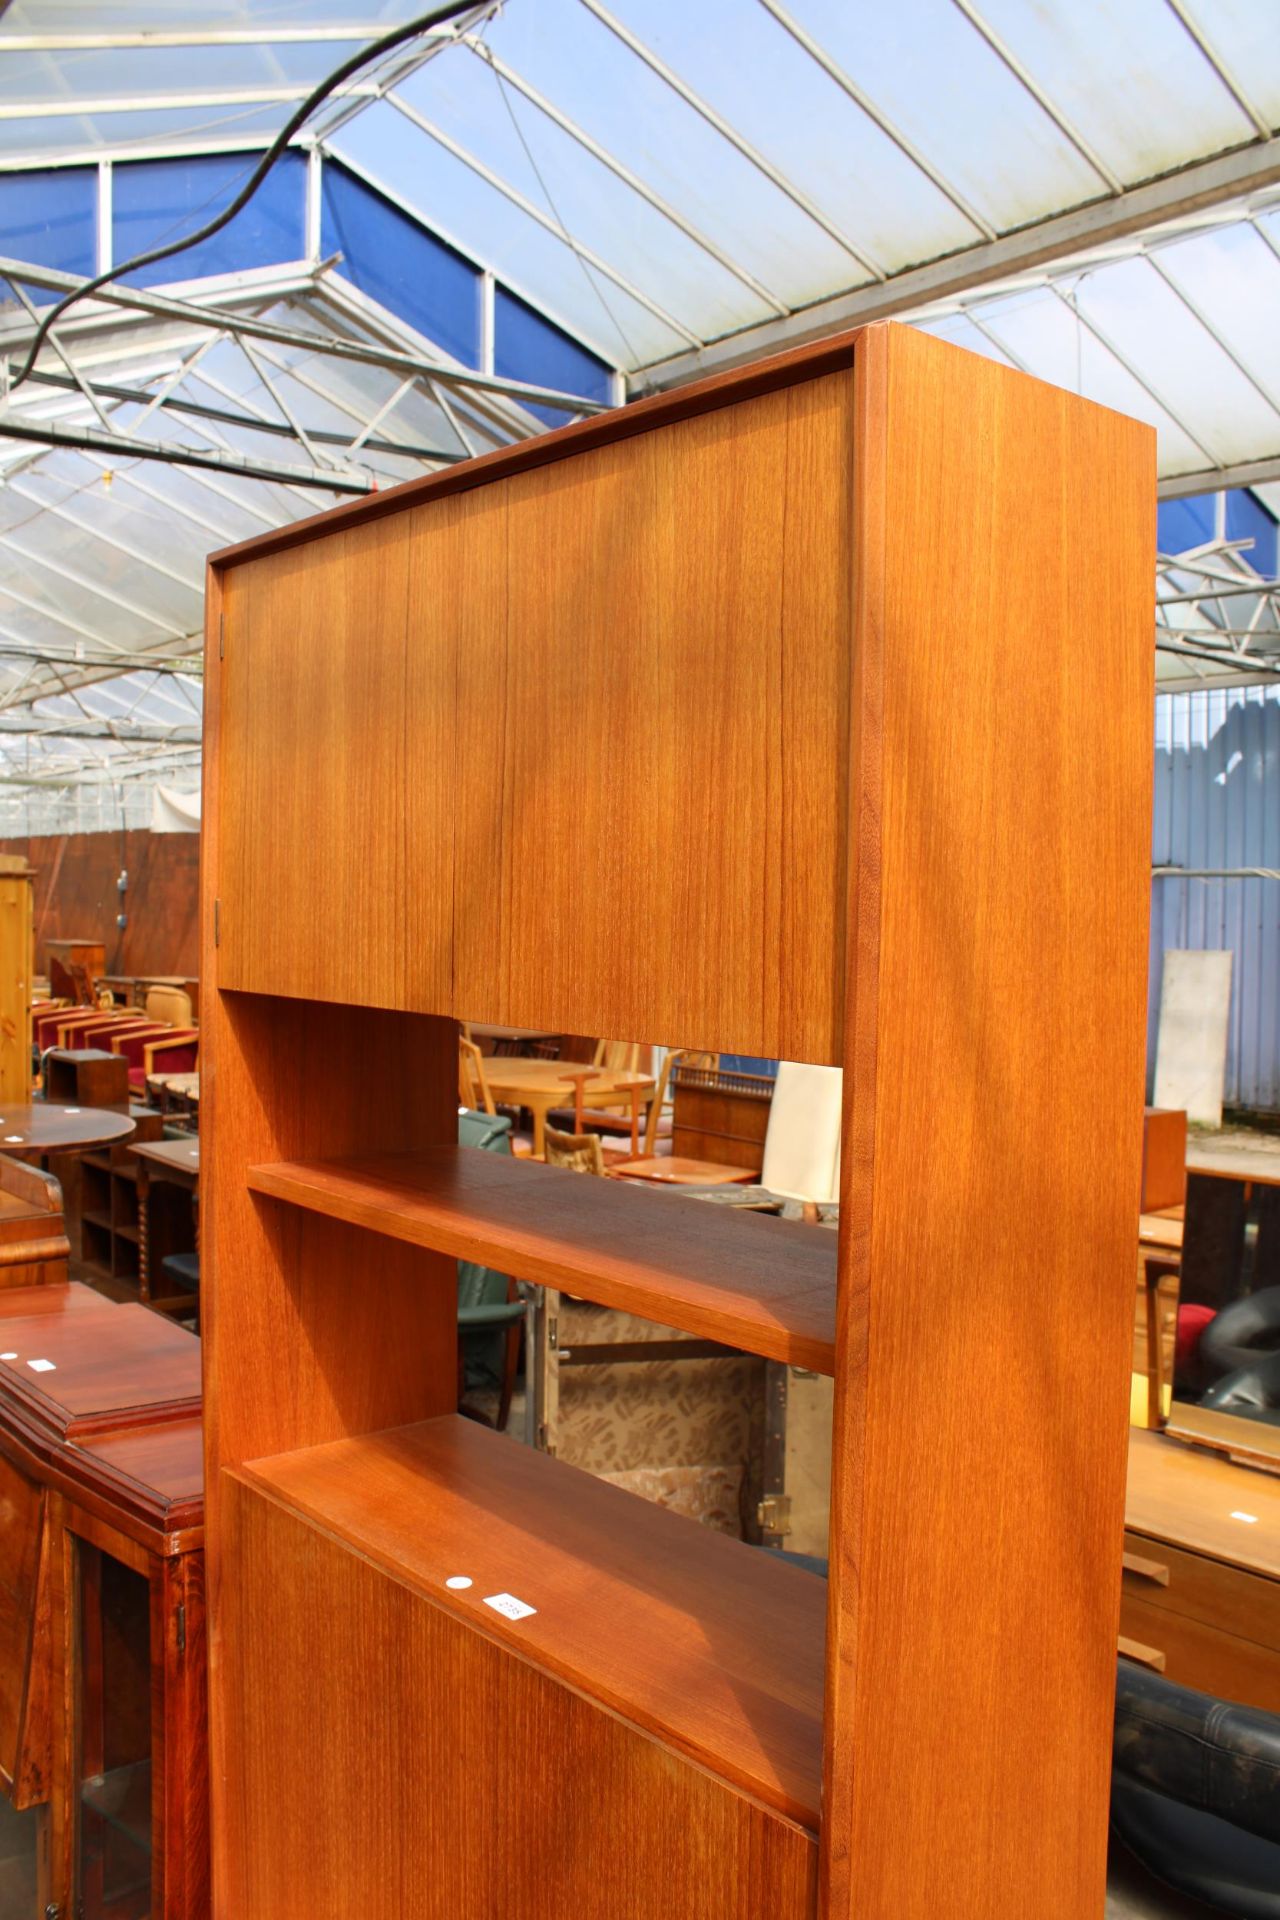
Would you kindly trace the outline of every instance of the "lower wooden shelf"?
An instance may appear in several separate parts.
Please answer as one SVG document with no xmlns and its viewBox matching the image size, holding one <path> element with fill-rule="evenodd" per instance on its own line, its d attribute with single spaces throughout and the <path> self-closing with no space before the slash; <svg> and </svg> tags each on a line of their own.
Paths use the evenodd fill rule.
<svg viewBox="0 0 1280 1920">
<path fill-rule="evenodd" d="M 750 1548 L 452 1414 L 425 1423 L 252 1462 L 235 1476 L 326 1532 L 472 1628 L 815 1833 L 819 1818 L 826 1583 L 772 1553 Z M 511 1618 L 491 1603 L 504 1595 L 533 1611 Z"/>
</svg>

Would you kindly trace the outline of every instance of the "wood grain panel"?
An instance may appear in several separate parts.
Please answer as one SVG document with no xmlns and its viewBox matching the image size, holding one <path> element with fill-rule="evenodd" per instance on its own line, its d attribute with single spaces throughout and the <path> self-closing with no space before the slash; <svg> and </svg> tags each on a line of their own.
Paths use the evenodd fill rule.
<svg viewBox="0 0 1280 1920">
<path fill-rule="evenodd" d="M 390 529 L 354 529 L 305 556 L 287 553 L 261 560 L 237 576 L 224 606 L 222 724 L 236 744 L 222 773 L 225 864 L 219 871 L 222 985 L 394 1008 L 405 1003 L 401 897 L 404 885 L 405 785 L 403 716 L 405 694 L 408 550 Z"/>
<path fill-rule="evenodd" d="M 249 1169 L 251 1189 L 321 1214 L 634 1313 L 658 1323 L 821 1372 L 834 1371 L 835 1236 L 820 1227 L 707 1206 L 692 1214 L 680 1195 L 638 1191 L 628 1183 L 581 1178 L 572 1172 L 451 1146 L 411 1156 L 396 1154 L 337 1162 L 288 1162 Z"/>
<path fill-rule="evenodd" d="M 1230 1631 L 1211 1620 L 1188 1615 L 1155 1605 L 1148 1599 L 1126 1590 L 1121 1601 L 1121 1633 L 1164 1656 L 1164 1665 L 1159 1669 L 1169 1680 L 1219 1698 L 1275 1713 L 1280 1711 L 1280 1650 Z"/>
<path fill-rule="evenodd" d="M 1141 1165 L 1151 772 L 1153 452 L 1147 429 L 906 330 L 872 328 L 858 340 L 855 770 L 851 847 L 857 848 L 838 1338 L 825 1822 L 826 1913 L 834 1920 L 920 1920 L 936 1912 L 940 1884 L 956 1919 L 1019 1911 L 1059 1920 L 1101 1913 L 1127 1420 L 1133 1248 Z M 1029 1257 L 1028 1221 L 1063 1223 L 1046 1257 Z M 945 630 L 951 672 L 932 671 L 926 641 Z M 1050 1685 L 1052 1737 L 1027 1739 L 1043 1726 Z"/>
<path fill-rule="evenodd" d="M 227 1737 L 238 1761 L 224 1804 L 228 1874 L 223 1910 L 241 1920 L 343 1920 L 358 1910 L 370 1920 L 510 1920 L 618 1920 L 757 1920 L 805 1920 L 813 1911 L 813 1836 L 604 1711 L 232 1476 L 226 1491 L 227 1550 L 241 1571 L 228 1593 L 226 1630 L 239 1655 L 223 1676 Z M 359 1756 L 359 1818 L 317 1819 L 316 1809 L 351 1807 L 353 1754 Z M 305 1791 L 280 1793 L 280 1783 L 295 1776 L 305 1754 Z M 325 1659 L 316 1660 L 315 1623 L 323 1618 Z"/>
<path fill-rule="evenodd" d="M 422 1012 L 459 1013 L 454 987 L 455 962 L 477 1006 L 497 1006 L 501 999 L 499 950 L 488 936 L 502 869 L 501 850 L 511 798 L 505 780 L 503 740 L 506 672 L 506 491 L 499 486 L 443 500 L 408 515 L 397 532 L 410 549 L 407 687 L 405 703 L 407 856 L 404 904 L 407 1004 Z"/>
<path fill-rule="evenodd" d="M 518 1024 L 814 1059 L 834 1059 L 839 1037 L 837 905 L 842 839 L 843 686 L 847 670 L 846 545 L 830 536 L 847 518 L 849 377 L 836 373 L 514 478 L 509 487 L 509 632 L 506 745 L 512 820 L 487 943 L 505 951 L 506 993 L 494 1016 Z M 459 976 L 459 1003 L 476 1012 L 469 982 Z"/>
<path fill-rule="evenodd" d="M 1244 1470 L 1215 1453 L 1178 1443 L 1167 1436 L 1133 1429 L 1129 1440 L 1126 1514 L 1129 1527 L 1148 1536 L 1268 1577 L 1280 1587 L 1280 1479 L 1269 1473 Z M 1236 1517 L 1241 1513 L 1254 1516 L 1252 1521 Z"/>
<path fill-rule="evenodd" d="M 528 1447 L 518 1447 L 456 1414 L 415 1426 L 251 1463 L 241 1474 L 486 1635 L 808 1827 L 817 1827 L 821 1760 L 823 1584 L 806 1570 L 727 1538 Z M 536 1611 L 512 1623 L 485 1606 L 483 1597 L 510 1589 Z M 444 1582 L 460 1572 L 474 1581 L 466 1591 L 449 1591 Z"/>
<path fill-rule="evenodd" d="M 7 1458 L 0 1454 L 0 1776 L 11 1789 L 19 1776 L 23 1739 L 24 1713 L 36 1615 L 38 1576 L 45 1502 L 44 1489 L 26 1478 Z"/>
<path fill-rule="evenodd" d="M 1201 1619 L 1223 1631 L 1251 1640 L 1280 1654 L 1280 1581 L 1234 1567 L 1196 1553 L 1187 1553 L 1131 1529 L 1125 1534 L 1125 1551 L 1130 1561 L 1122 1575 L 1122 1604 L 1132 1599 L 1166 1611 Z"/>
</svg>

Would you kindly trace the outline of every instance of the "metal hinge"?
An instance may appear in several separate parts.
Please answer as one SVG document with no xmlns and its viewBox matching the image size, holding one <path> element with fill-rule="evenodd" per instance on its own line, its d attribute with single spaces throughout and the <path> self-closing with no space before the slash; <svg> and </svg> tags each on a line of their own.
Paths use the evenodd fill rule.
<svg viewBox="0 0 1280 1920">
<path fill-rule="evenodd" d="M 176 1646 L 179 1654 L 184 1653 L 186 1648 L 186 1615 L 185 1604 L 180 1604 L 176 1610 Z"/>
<path fill-rule="evenodd" d="M 779 1494 L 769 1494 L 758 1503 L 757 1519 L 762 1531 L 771 1538 L 782 1539 L 791 1533 L 791 1496 Z"/>
<path fill-rule="evenodd" d="M 219 614 L 219 647 L 218 651 L 220 661 L 224 656 L 224 644 L 225 640 L 224 629 L 224 615 L 221 611 Z"/>
</svg>

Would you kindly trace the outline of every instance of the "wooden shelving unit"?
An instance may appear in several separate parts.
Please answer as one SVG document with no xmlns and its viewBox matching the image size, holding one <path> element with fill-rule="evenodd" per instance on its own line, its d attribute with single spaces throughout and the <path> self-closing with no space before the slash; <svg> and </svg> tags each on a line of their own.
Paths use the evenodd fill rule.
<svg viewBox="0 0 1280 1920">
<path fill-rule="evenodd" d="M 1152 713 L 1153 441 L 1148 429 L 907 329 L 879 326 L 584 422 L 218 553 L 210 564 L 205 684 L 202 1203 L 215 1920 L 459 1920 L 934 1920 L 1028 1912 L 1043 1920 L 1102 1917 L 1144 1072 Z M 466 1258 L 835 1378 L 829 1582 L 741 1546 L 456 1419 L 456 1259 Z M 843 1066 L 845 1094 L 839 1236 L 456 1148 L 458 1019 Z"/>
<path fill-rule="evenodd" d="M 251 1465 L 244 1478 L 430 1598 L 460 1622 L 590 1696 L 770 1806 L 816 1831 L 820 1803 L 825 1586 L 815 1575 L 693 1524 L 528 1448 L 519 1449 L 455 1414 L 404 1429 L 330 1444 Z M 512 1621 L 487 1603 L 510 1591 L 534 1612 Z M 467 1588 L 449 1589 L 450 1578 L 471 1581 Z"/>
<path fill-rule="evenodd" d="M 413 1155 L 386 1155 L 339 1162 L 285 1163 L 248 1169 L 250 1190 L 453 1257 L 473 1261 L 761 1355 L 828 1374 L 835 1371 L 836 1241 L 828 1229 L 710 1207 L 694 1210 L 677 1195 L 635 1190 L 620 1182 L 588 1180 L 563 1171 L 447 1145 Z"/>
</svg>

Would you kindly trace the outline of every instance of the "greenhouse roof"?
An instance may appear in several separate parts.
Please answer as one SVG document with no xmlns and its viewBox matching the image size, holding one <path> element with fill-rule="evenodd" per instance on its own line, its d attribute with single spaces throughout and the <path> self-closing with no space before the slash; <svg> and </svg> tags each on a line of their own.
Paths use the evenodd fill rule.
<svg viewBox="0 0 1280 1920">
<path fill-rule="evenodd" d="M 1153 422 L 1166 497 L 1249 484 L 1280 505 L 1280 47 L 1273 0 L 979 0 L 901 0 L 893 8 L 811 0 L 508 0 L 472 10 L 361 71 L 319 109 L 249 207 L 217 238 L 70 312 L 29 380 L 0 406 L 0 713 L 119 671 L 190 660 L 198 632 L 201 558 L 210 546 L 586 410 L 869 319 L 893 315 Z M 341 60 L 417 10 L 399 0 L 11 0 L 0 26 L 0 343 L 14 367 L 27 352 L 36 313 L 94 270 L 196 226 L 229 200 L 302 97 Z M 59 760 L 93 759 L 88 738 L 55 744 Z M 0 737 L 0 769 L 28 747 Z"/>
</svg>

